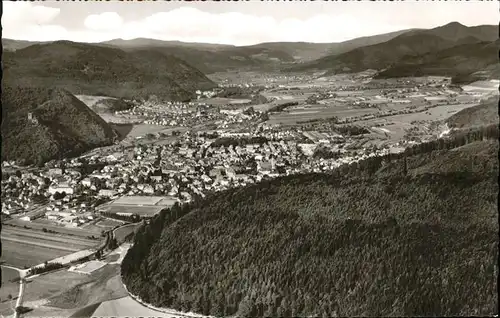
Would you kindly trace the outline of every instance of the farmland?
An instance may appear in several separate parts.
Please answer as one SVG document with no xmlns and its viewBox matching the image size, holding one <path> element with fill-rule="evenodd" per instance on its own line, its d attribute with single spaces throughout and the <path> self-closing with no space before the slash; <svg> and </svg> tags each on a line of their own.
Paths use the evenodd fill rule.
<svg viewBox="0 0 500 318">
<path fill-rule="evenodd" d="M 99 245 L 99 240 L 92 240 L 76 236 L 72 236 L 56 233 L 47 233 L 39 231 L 15 227 L 4 226 L 2 230 L 2 242 L 3 244 L 2 259 L 7 264 L 21 268 L 25 266 L 30 266 L 37 265 L 74 252 Z"/>
<path fill-rule="evenodd" d="M 34 230 L 42 231 L 44 229 L 71 236 L 76 236 L 86 238 L 89 236 L 100 236 L 101 231 L 96 229 L 94 230 L 88 230 L 83 228 L 67 227 L 55 224 L 55 223 L 49 220 L 43 219 L 37 219 L 31 222 L 28 222 L 16 219 L 12 219 L 4 223 L 3 225 L 12 226 L 18 228 L 26 228 Z"/>
<path fill-rule="evenodd" d="M 25 306 L 35 309 L 26 315 L 26 317 L 39 317 L 44 316 L 61 317 L 63 316 L 68 317 L 78 312 L 80 318 L 81 311 L 88 311 L 88 316 L 96 316 L 92 313 L 98 306 L 91 308 L 86 307 L 113 299 L 121 298 L 128 295 L 122 285 L 119 274 L 119 264 L 112 264 L 109 259 L 105 258 L 102 263 L 90 262 L 84 264 L 84 267 L 92 267 L 93 271 L 87 274 L 63 270 L 36 277 L 27 286 L 25 296 Z"/>
<path fill-rule="evenodd" d="M 2 272 L 2 284 L 0 290 L 0 315 L 6 316 L 12 314 L 13 312 L 12 308 L 14 308 L 16 300 L 19 290 L 19 283 L 11 281 L 19 276 L 17 271 L 2 266 L 1 270 Z M 12 297 L 9 301 L 9 294 Z"/>
</svg>

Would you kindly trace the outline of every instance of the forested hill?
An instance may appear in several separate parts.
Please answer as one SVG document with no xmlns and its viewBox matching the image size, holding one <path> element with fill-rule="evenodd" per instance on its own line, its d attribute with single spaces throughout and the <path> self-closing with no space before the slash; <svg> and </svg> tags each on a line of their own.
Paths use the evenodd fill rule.
<svg viewBox="0 0 500 318">
<path fill-rule="evenodd" d="M 195 91 L 199 89 L 204 90 L 218 86 L 206 77 L 203 73 L 182 60 L 170 55 L 161 53 L 151 50 L 139 50 L 132 52 L 126 52 L 120 49 L 85 43 L 78 43 L 67 41 L 57 41 L 50 43 L 36 44 L 16 51 L 3 53 L 4 80 L 12 85 L 33 86 L 52 88 L 63 88 L 74 94 L 119 97 L 130 99 L 139 98 L 146 98 L 153 94 L 163 99 L 184 101 L 196 97 Z"/>
<path fill-rule="evenodd" d="M 237 189 L 215 194 L 202 201 L 163 212 L 137 233 L 134 244 L 122 263 L 122 278 L 130 292 L 155 305 L 217 316 L 239 315 L 244 317 L 341 316 L 454 316 L 498 314 L 497 280 L 498 238 L 497 200 L 498 190 L 498 131 L 491 126 L 488 130 L 471 132 L 466 145 L 463 139 L 443 140 L 410 149 L 403 154 L 342 168 L 331 174 L 309 174 L 284 177 Z M 494 140 L 481 141 L 485 136 Z"/>
<path fill-rule="evenodd" d="M 34 87 L 21 87 L 4 84 L 2 88 L 2 126 L 1 130 L 2 136 L 2 160 L 15 160 L 21 163 L 42 163 L 49 160 L 82 153 L 93 148 L 112 144 L 117 137 L 117 133 L 100 117 L 74 96 L 65 90 L 57 89 L 49 89 Z"/>
</svg>

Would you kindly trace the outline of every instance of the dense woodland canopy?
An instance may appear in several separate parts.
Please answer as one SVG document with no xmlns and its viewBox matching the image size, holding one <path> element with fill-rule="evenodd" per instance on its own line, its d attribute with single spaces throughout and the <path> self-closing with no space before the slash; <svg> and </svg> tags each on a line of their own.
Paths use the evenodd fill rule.
<svg viewBox="0 0 500 318">
<path fill-rule="evenodd" d="M 330 174 L 307 174 L 284 177 L 211 195 L 204 200 L 163 211 L 136 234 L 134 245 L 125 258 L 122 267 L 123 280 L 130 292 L 155 305 L 217 316 L 373 316 L 490 315 L 498 312 L 497 284 L 498 234 L 497 204 L 498 186 L 498 126 L 468 131 L 464 138 L 459 136 L 414 147 L 403 153 L 342 167 Z"/>
</svg>

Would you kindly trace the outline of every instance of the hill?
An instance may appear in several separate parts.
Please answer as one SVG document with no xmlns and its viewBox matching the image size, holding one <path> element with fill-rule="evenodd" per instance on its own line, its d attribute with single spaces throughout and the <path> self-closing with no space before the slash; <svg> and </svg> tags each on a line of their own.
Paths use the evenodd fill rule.
<svg viewBox="0 0 500 318">
<path fill-rule="evenodd" d="M 129 50 L 133 50 L 143 48 L 154 49 L 160 52 L 173 55 L 186 61 L 206 74 L 237 69 L 256 70 L 272 70 L 283 64 L 287 64 L 297 61 L 309 61 L 326 55 L 343 53 L 358 47 L 384 42 L 408 31 L 404 30 L 379 35 L 364 37 L 338 43 L 279 42 L 272 42 L 246 46 L 239 46 L 203 43 L 188 43 L 176 41 L 165 41 L 141 38 L 129 40 L 117 39 L 100 43 L 103 45 L 114 46 Z"/>
<path fill-rule="evenodd" d="M 482 25 L 469 27 L 457 22 L 453 22 L 432 29 L 424 30 L 413 30 L 406 34 L 410 35 L 414 33 L 427 34 L 438 36 L 444 39 L 455 42 L 460 42 L 467 38 L 473 38 L 480 42 L 489 42 L 497 40 L 499 36 L 498 26 L 494 25 Z"/>
<path fill-rule="evenodd" d="M 445 122 L 452 128 L 469 128 L 493 124 L 499 124 L 499 117 L 498 96 L 493 97 L 476 106 L 464 109 L 457 113 L 449 117 Z"/>
<path fill-rule="evenodd" d="M 312 62 L 292 68 L 293 71 L 318 70 L 328 70 L 329 74 L 340 73 L 359 72 L 368 69 L 382 69 L 398 61 L 405 56 L 414 56 L 436 51 L 452 46 L 453 42 L 445 40 L 437 36 L 417 33 L 409 36 L 402 35 L 383 43 L 359 48 L 350 51 L 339 55 L 330 55 Z"/>
<path fill-rule="evenodd" d="M 206 74 L 217 72 L 223 72 L 229 70 L 259 69 L 266 70 L 271 69 L 281 63 L 286 63 L 294 61 L 293 57 L 283 51 L 271 48 L 264 48 L 214 44 L 200 43 L 187 43 L 176 41 L 166 41 L 138 38 L 140 39 L 124 40 L 118 39 L 100 43 L 104 46 L 118 47 L 128 51 L 133 52 L 146 49 L 161 54 L 171 55 L 181 59 L 192 65 Z"/>
<path fill-rule="evenodd" d="M 454 83 L 465 83 L 474 81 L 482 78 L 481 74 L 473 75 L 475 72 L 486 70 L 492 66 L 498 66 L 498 51 L 500 47 L 498 41 L 494 42 L 472 42 L 455 46 L 442 50 L 421 55 L 403 58 L 395 65 L 377 74 L 374 78 L 386 78 L 403 77 L 432 75 L 439 76 L 448 76 L 454 78 Z"/>
<path fill-rule="evenodd" d="M 325 70 L 329 74 L 355 72 L 362 71 L 368 69 L 376 69 L 380 70 L 391 67 L 404 59 L 418 58 L 423 55 L 429 55 L 459 45 L 469 45 L 487 41 L 495 41 L 498 36 L 498 30 L 496 26 L 491 26 L 487 25 L 474 27 L 467 27 L 457 23 L 452 23 L 432 29 L 426 30 L 410 30 L 382 43 L 360 47 L 341 54 L 335 54 L 326 56 L 308 63 L 300 64 L 289 68 L 285 71 L 297 72 L 302 71 L 318 71 Z"/>
<path fill-rule="evenodd" d="M 498 235 L 497 203 L 498 187 L 498 145 L 497 140 L 474 142 L 452 150 L 440 150 L 409 156 L 405 161 L 408 173 L 402 174 L 402 159 L 385 162 L 377 171 L 366 174 L 355 165 L 334 174 L 309 174 L 284 177 L 215 194 L 203 201 L 161 212 L 149 225 L 141 227 L 122 265 L 122 278 L 129 291 L 154 305 L 218 316 L 235 315 L 242 317 L 339 316 L 437 316 L 488 315 L 498 313 L 497 283 Z"/>
<path fill-rule="evenodd" d="M 21 40 L 16 40 L 3 38 L 1 39 L 2 43 L 2 47 L 3 51 L 14 51 L 25 48 L 32 45 L 42 43 L 40 42 L 27 41 Z"/>
<path fill-rule="evenodd" d="M 2 160 L 14 160 L 26 163 L 42 163 L 46 161 L 72 155 L 76 155 L 96 147 L 112 144 L 117 136 L 115 132 L 107 123 L 70 93 L 65 90 L 27 87 L 18 87 L 4 84 L 2 90 Z M 31 121 L 28 117 L 30 112 L 33 116 Z"/>
<path fill-rule="evenodd" d="M 319 43 L 297 42 L 273 42 L 257 44 L 258 45 L 247 46 L 254 48 L 273 49 L 285 52 L 299 61 L 310 61 L 329 55 L 336 55 L 347 52 L 356 48 L 385 42 L 397 36 L 410 31 L 411 30 L 403 30 L 399 31 L 378 35 L 356 38 L 351 40 L 335 43 Z"/>
<path fill-rule="evenodd" d="M 163 99 L 178 100 L 187 100 L 194 97 L 197 89 L 209 89 L 217 86 L 201 72 L 185 62 L 175 57 L 149 50 L 139 50 L 132 52 L 126 52 L 120 49 L 66 41 L 59 41 L 45 44 L 37 44 L 12 52 L 4 52 L 3 56 L 4 70 L 4 80 L 11 84 L 52 88 L 56 87 L 66 89 L 74 94 L 85 95 L 97 95 L 124 98 L 145 98 L 151 95 L 155 95 Z"/>
</svg>

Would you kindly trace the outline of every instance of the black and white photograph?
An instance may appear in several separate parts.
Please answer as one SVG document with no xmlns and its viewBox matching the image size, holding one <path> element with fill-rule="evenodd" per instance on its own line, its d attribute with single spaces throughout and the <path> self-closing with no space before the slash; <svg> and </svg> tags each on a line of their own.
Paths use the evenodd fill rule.
<svg viewBox="0 0 500 318">
<path fill-rule="evenodd" d="M 1 148 L 0 318 L 161 317 L 207 318 L 282 317 L 498 317 L 499 225 L 499 1 L 243 1 L 2 1 Z"/>
</svg>

